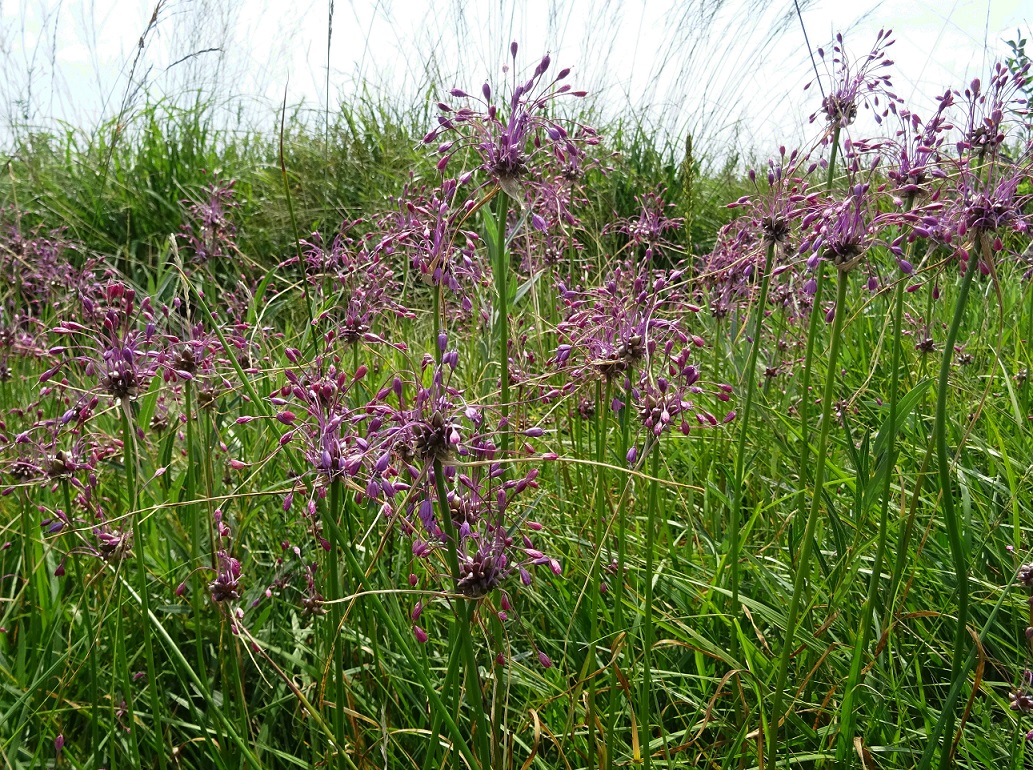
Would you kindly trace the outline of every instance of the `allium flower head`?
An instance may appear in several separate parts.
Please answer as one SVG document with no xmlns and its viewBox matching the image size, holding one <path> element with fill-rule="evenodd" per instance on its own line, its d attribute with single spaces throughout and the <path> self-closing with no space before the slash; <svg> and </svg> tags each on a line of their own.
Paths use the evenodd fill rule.
<svg viewBox="0 0 1033 770">
<path fill-rule="evenodd" d="M 396 201 L 397 210 L 384 219 L 383 228 L 387 235 L 377 246 L 377 250 L 389 254 L 397 252 L 408 258 L 417 274 L 429 285 L 447 287 L 451 292 L 462 296 L 465 310 L 469 310 L 472 304 L 468 298 L 469 287 L 464 285 L 482 280 L 484 272 L 479 264 L 476 245 L 479 238 L 473 231 L 464 229 L 463 224 L 476 201 L 460 196 L 462 180 L 446 179 L 438 188 L 431 190 L 410 185 Z"/>
<path fill-rule="evenodd" d="M 504 68 L 513 78 L 509 96 L 497 103 L 492 87 L 486 82 L 477 97 L 457 88 L 451 91 L 452 98 L 468 100 L 476 104 L 477 108 L 439 103 L 439 126 L 424 136 L 424 144 L 433 144 L 451 132 L 458 136 L 439 145 L 437 149 L 442 158 L 437 167 L 443 170 L 451 158 L 461 149 L 471 147 L 481 156 L 483 168 L 508 195 L 522 204 L 524 197 L 520 189 L 537 154 L 546 153 L 569 168 L 575 168 L 583 152 L 580 144 L 597 142 L 594 130 L 578 126 L 573 137 L 561 122 L 548 113 L 550 104 L 561 96 L 584 97 L 585 91 L 573 91 L 565 81 L 570 69 L 563 69 L 554 77 L 547 76 L 552 59 L 547 55 L 542 58 L 527 81 L 517 82 L 516 59 L 518 47 L 515 41 L 510 47 L 512 66 Z"/>
<path fill-rule="evenodd" d="M 996 62 L 989 82 L 986 86 L 978 79 L 974 79 L 964 91 L 956 90 L 954 94 L 957 101 L 965 110 L 963 134 L 957 145 L 959 155 L 976 155 L 980 163 L 989 156 L 998 154 L 1005 143 L 1009 117 L 1018 116 L 1021 120 L 1028 121 L 1028 106 L 1024 91 L 1031 66 L 1028 62 L 1013 71 L 1002 62 Z"/>
<path fill-rule="evenodd" d="M 890 105 L 901 100 L 890 89 L 890 76 L 881 72 L 894 63 L 886 56 L 886 49 L 893 44 L 890 30 L 880 30 L 872 49 L 860 62 L 852 61 L 846 53 L 842 34 L 838 32 L 832 50 L 832 68 L 829 91 L 823 97 L 820 111 L 829 126 L 844 128 L 853 123 L 857 115 L 859 104 L 872 109 L 875 120 L 879 124 L 888 113 Z M 824 63 L 827 53 L 820 47 L 817 53 Z M 819 112 L 810 115 L 810 121 L 814 122 Z"/>
<path fill-rule="evenodd" d="M 948 120 L 948 111 L 953 105 L 953 94 L 949 89 L 938 100 L 938 108 L 933 117 L 923 124 L 919 116 L 910 111 L 902 109 L 898 111 L 901 127 L 887 149 L 887 153 L 894 156 L 895 163 L 887 169 L 886 175 L 894 184 L 897 195 L 904 197 L 913 197 L 921 193 L 928 193 L 931 180 L 942 179 L 946 173 L 940 165 L 942 154 L 941 149 L 948 131 L 954 127 Z"/>
<path fill-rule="evenodd" d="M 96 389 L 120 403 L 134 401 L 145 388 L 157 369 L 157 355 L 153 347 L 156 330 L 149 298 L 145 298 L 137 310 L 135 290 L 120 282 L 111 282 L 104 288 L 101 306 L 88 297 L 83 297 L 84 321 L 94 323 L 94 329 L 71 321 L 62 322 L 53 329 L 54 333 L 76 337 L 77 342 L 69 348 L 62 347 L 52 348 L 51 354 L 61 355 L 70 350 L 76 353 L 75 359 L 83 366 L 84 373 L 97 379 Z M 41 376 L 40 382 L 46 382 L 61 367 L 60 362 Z M 138 328 L 143 321 L 144 329 Z"/>
<path fill-rule="evenodd" d="M 195 202 L 182 201 L 189 204 L 187 210 L 187 223 L 183 225 L 181 237 L 186 243 L 192 253 L 193 259 L 202 263 L 221 258 L 236 251 L 235 239 L 236 227 L 229 218 L 229 212 L 240 205 L 234 198 L 235 179 L 227 183 L 215 182 L 203 188 L 200 200 Z"/>
<path fill-rule="evenodd" d="M 653 269 L 650 262 L 627 260 L 610 274 L 601 287 L 585 292 L 561 290 L 567 307 L 566 319 L 559 324 L 559 332 L 564 340 L 558 347 L 555 362 L 559 366 L 574 362 L 573 376 L 579 377 L 593 372 L 610 381 L 628 374 L 660 343 L 672 336 L 682 335 L 672 317 L 677 308 L 685 309 L 678 293 L 682 270 L 670 271 Z"/>
<path fill-rule="evenodd" d="M 276 416 L 277 420 L 291 429 L 280 443 L 285 443 L 300 432 L 306 444 L 306 456 L 316 473 L 330 481 L 356 475 L 363 462 L 365 446 L 352 429 L 353 415 L 349 401 L 350 388 L 365 376 L 365 366 L 350 374 L 319 356 L 310 366 L 300 371 L 289 369 L 285 371 L 287 382 L 271 400 L 281 410 Z M 300 351 L 288 348 L 286 354 L 293 364 L 300 361 Z M 286 408 L 291 402 L 299 408 L 300 416 Z"/>
<path fill-rule="evenodd" d="M 902 237 L 894 231 L 894 241 L 886 243 L 882 233 L 902 221 L 901 215 L 896 211 L 882 212 L 878 200 L 882 188 L 873 188 L 872 179 L 881 159 L 877 155 L 866 168 L 860 167 L 861 158 L 853 154 L 851 144 L 846 143 L 848 185 L 845 196 L 836 196 L 815 200 L 812 209 L 803 217 L 802 226 L 810 231 L 801 246 L 801 252 L 813 252 L 812 261 L 819 255 L 831 262 L 842 272 L 849 272 L 856 266 L 875 243 L 886 245 L 890 252 L 898 256 L 902 255 L 900 244 Z"/>
<path fill-rule="evenodd" d="M 22 230 L 19 213 L 14 209 L 10 215 L 14 223 L 0 227 L 0 284 L 5 288 L 0 295 L 0 307 L 5 307 L 8 312 L 38 318 L 56 305 L 61 305 L 86 283 L 89 269 L 76 269 L 69 257 L 80 247 L 65 237 L 63 230 L 44 231 L 39 228 L 27 233 Z"/>
<path fill-rule="evenodd" d="M 216 543 L 215 564 L 211 571 L 215 573 L 215 577 L 208 585 L 209 590 L 212 601 L 216 603 L 235 601 L 241 598 L 241 588 L 240 584 L 241 568 L 239 561 L 229 554 L 229 542 L 231 538 L 230 528 L 224 523 L 222 510 L 217 509 L 213 516 L 213 525 Z"/>
<path fill-rule="evenodd" d="M 669 231 L 680 229 L 684 223 L 683 218 L 667 216 L 669 211 L 674 205 L 665 203 L 663 196 L 664 192 L 663 188 L 635 197 L 639 204 L 639 212 L 626 220 L 616 223 L 612 228 L 626 235 L 632 246 L 644 248 L 644 258 L 650 260 L 656 252 L 674 248 L 675 244 L 671 242 L 667 235 Z"/>
<path fill-rule="evenodd" d="M 321 315 L 319 320 L 332 319 L 332 335 L 349 344 L 384 342 L 374 331 L 378 317 L 389 314 L 404 317 L 414 317 L 397 299 L 401 292 L 401 288 L 389 263 L 387 251 L 372 244 L 369 237 L 357 241 L 349 235 L 349 230 L 360 222 L 345 222 L 328 249 L 324 247 L 321 236 L 316 232 L 305 245 L 310 275 L 326 274 L 332 280 L 339 302 Z"/>
</svg>

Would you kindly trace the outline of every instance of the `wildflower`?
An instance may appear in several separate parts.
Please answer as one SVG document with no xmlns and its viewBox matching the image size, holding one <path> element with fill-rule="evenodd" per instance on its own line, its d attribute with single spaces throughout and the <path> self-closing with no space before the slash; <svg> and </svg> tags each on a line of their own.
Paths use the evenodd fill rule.
<svg viewBox="0 0 1033 770">
<path fill-rule="evenodd" d="M 463 229 L 462 225 L 476 201 L 459 196 L 464 179 L 445 179 L 438 188 L 427 190 L 408 185 L 395 202 L 397 210 L 384 218 L 383 227 L 387 234 L 374 249 L 385 254 L 399 253 L 408 258 L 413 268 L 424 281 L 433 286 L 443 286 L 461 297 L 464 310 L 469 311 L 472 307 L 465 284 L 481 282 L 484 274 L 476 247 L 479 238 L 474 231 Z"/>
<path fill-rule="evenodd" d="M 897 235 L 890 243 L 881 238 L 884 231 L 903 222 L 906 216 L 894 211 L 881 211 L 877 197 L 879 191 L 873 189 L 871 179 L 881 159 L 875 156 L 866 170 L 861 168 L 859 156 L 853 153 L 853 146 L 848 141 L 846 151 L 848 158 L 847 172 L 850 183 L 844 198 L 815 201 L 813 208 L 802 220 L 802 226 L 810 228 L 810 235 L 801 246 L 801 251 L 811 251 L 813 261 L 820 255 L 835 265 L 840 272 L 846 273 L 854 269 L 873 245 L 880 243 L 896 256 L 902 257 L 901 243 L 904 236 Z"/>
<path fill-rule="evenodd" d="M 235 179 L 226 183 L 214 182 L 202 189 L 202 201 L 196 202 L 182 201 L 189 204 L 187 211 L 188 221 L 182 228 L 180 236 L 186 243 L 196 261 L 202 263 L 222 258 L 236 251 L 235 235 L 237 227 L 229 220 L 228 213 L 241 205 L 234 198 Z"/>
<path fill-rule="evenodd" d="M 545 76 L 552 62 L 548 55 L 542 58 L 527 81 L 517 84 L 515 63 L 518 47 L 515 41 L 510 47 L 512 66 L 504 69 L 514 77 L 508 103 L 501 107 L 493 101 L 493 90 L 486 82 L 481 90 L 482 97 L 475 97 L 458 88 L 451 90 L 452 98 L 472 100 L 484 106 L 478 110 L 465 106 L 458 108 L 440 102 L 439 126 L 424 136 L 423 143 L 431 145 L 450 132 L 458 133 L 458 138 L 440 144 L 437 149 L 442 158 L 437 167 L 443 170 L 452 156 L 462 148 L 473 147 L 482 159 L 482 167 L 505 193 L 522 205 L 525 199 L 520 186 L 526 182 L 534 156 L 546 152 L 567 168 L 569 174 L 575 174 L 582 153 L 581 144 L 593 144 L 598 141 L 592 128 L 578 126 L 573 137 L 564 125 L 547 113 L 551 102 L 562 96 L 584 97 L 586 92 L 573 90 L 564 81 L 571 70 L 563 69 L 551 80 Z"/>
<path fill-rule="evenodd" d="M 887 169 L 886 175 L 894 184 L 896 194 L 913 199 L 920 194 L 928 194 L 930 182 L 934 179 L 943 178 L 946 172 L 940 167 L 942 156 L 941 147 L 944 142 L 946 131 L 951 128 L 947 112 L 954 104 L 953 92 L 948 89 L 938 100 L 938 109 L 931 119 L 923 124 L 918 115 L 908 110 L 902 109 L 898 111 L 901 127 L 887 147 L 887 153 L 892 153 L 896 162 Z"/>
<path fill-rule="evenodd" d="M 671 338 L 687 339 L 674 320 L 663 315 L 685 306 L 676 293 L 682 271 L 653 270 L 648 262 L 639 263 L 627 261 L 615 269 L 599 288 L 588 292 L 562 291 L 567 307 L 566 319 L 559 324 L 559 331 L 564 340 L 558 348 L 554 363 L 565 366 L 575 351 L 581 355 L 576 356 L 572 376 L 581 377 L 594 372 L 610 382 L 629 375 L 657 345 Z"/>
<path fill-rule="evenodd" d="M 673 204 L 664 203 L 663 196 L 665 191 L 661 189 L 636 197 L 640 207 L 638 214 L 616 225 L 616 229 L 626 234 L 631 244 L 637 247 L 645 247 L 644 259 L 649 260 L 653 258 L 655 251 L 674 247 L 665 234 L 671 230 L 677 230 L 683 226 L 685 220 L 676 217 L 672 218 L 667 216 L 667 210 L 673 208 Z"/>
<path fill-rule="evenodd" d="M 889 106 L 901 101 L 890 89 L 890 76 L 878 72 L 894 64 L 886 55 L 886 50 L 893 42 L 890 30 L 880 30 L 871 51 L 859 64 L 851 61 L 846 53 L 842 33 L 837 33 L 832 51 L 831 91 L 823 97 L 820 112 L 830 127 L 845 128 L 853 123 L 857 115 L 859 102 L 866 108 L 872 108 L 877 124 L 888 114 Z M 817 52 L 822 61 L 826 62 L 826 51 L 820 47 Z M 815 112 L 809 119 L 813 123 L 819 113 Z M 880 106 L 880 96 L 885 101 Z"/>
<path fill-rule="evenodd" d="M 396 300 L 401 288 L 388 262 L 385 250 L 379 249 L 367 238 L 358 243 L 348 233 L 349 228 L 356 226 L 358 222 L 345 222 L 327 250 L 322 247 L 318 233 L 313 235 L 313 241 L 307 245 L 310 263 L 320 257 L 339 294 L 344 302 L 323 313 L 320 320 L 330 315 L 334 320 L 330 333 L 351 345 L 364 341 L 370 343 L 383 342 L 372 330 L 378 317 L 391 314 L 400 317 L 414 317 L 413 313 Z"/>
<path fill-rule="evenodd" d="M 238 560 L 229 554 L 230 529 L 223 520 L 223 511 L 216 509 L 213 516 L 213 526 L 215 534 L 216 548 L 215 556 L 217 564 L 210 570 L 215 573 L 214 579 L 209 583 L 208 587 L 212 601 L 216 603 L 235 601 L 241 598 L 240 578 L 241 574 L 241 566 Z"/>
<path fill-rule="evenodd" d="M 350 374 L 333 364 L 328 365 L 323 357 L 318 357 L 308 369 L 297 372 L 291 369 L 285 371 L 287 382 L 273 399 L 275 405 L 286 405 L 286 397 L 292 397 L 300 408 L 301 416 L 282 408 L 276 418 L 293 429 L 284 435 L 286 442 L 300 433 L 306 441 L 306 456 L 315 471 L 329 481 L 357 474 L 364 453 L 350 429 L 350 408 L 348 397 L 350 388 L 366 374 L 362 369 Z M 298 359 L 296 351 L 287 350 L 288 358 Z"/>
<path fill-rule="evenodd" d="M 97 389 L 119 403 L 125 405 L 139 396 L 157 370 L 156 357 L 152 344 L 155 340 L 155 327 L 149 298 L 145 298 L 137 311 L 135 290 L 120 282 L 110 282 L 103 290 L 103 308 L 88 297 L 83 296 L 84 320 L 99 320 L 100 329 L 91 331 L 88 327 L 69 321 L 61 323 L 53 329 L 54 333 L 85 338 L 83 342 L 73 346 L 72 350 L 80 354 L 74 357 L 82 366 L 85 375 L 97 377 Z M 40 383 L 45 382 L 53 376 L 61 366 L 60 362 L 41 376 Z M 58 355 L 66 351 L 66 347 L 51 348 L 51 354 Z M 143 332 L 137 328 L 138 319 L 146 322 Z"/>
</svg>

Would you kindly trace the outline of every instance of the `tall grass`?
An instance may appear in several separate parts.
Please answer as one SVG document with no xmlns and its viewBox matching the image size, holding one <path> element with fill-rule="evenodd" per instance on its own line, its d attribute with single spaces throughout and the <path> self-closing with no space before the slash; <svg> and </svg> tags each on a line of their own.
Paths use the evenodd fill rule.
<svg viewBox="0 0 1033 770">
<path fill-rule="evenodd" d="M 563 246 L 553 255 L 531 208 L 481 170 L 467 201 L 431 203 L 439 156 L 420 143 L 438 110 L 429 98 L 407 111 L 371 96 L 345 104 L 324 124 L 296 109 L 279 132 L 228 132 L 203 96 L 187 106 L 157 99 L 94 130 L 20 134 L 0 183 L 5 228 L 0 239 L 0 409 L 0 757 L 10 767 L 679 767 L 1026 766 L 1030 607 L 1016 583 L 1028 583 L 1031 448 L 1028 332 L 1033 323 L 1022 227 L 965 255 L 926 230 L 905 247 L 892 239 L 916 224 L 906 207 L 881 196 L 867 216 L 894 217 L 892 234 L 866 240 L 861 265 L 836 277 L 835 307 L 804 286 L 834 246 L 798 251 L 814 235 L 791 208 L 830 222 L 866 177 L 875 196 L 895 178 L 865 164 L 834 128 L 793 174 L 785 227 L 744 225 L 765 204 L 753 177 L 691 135 L 670 139 L 638 116 L 600 124 L 601 145 L 589 145 L 569 203 L 579 224 L 547 231 Z M 190 247 L 210 188 L 234 182 L 224 256 L 203 262 Z M 427 267 L 419 258 L 440 205 L 449 210 L 445 256 Z M 1014 222 L 1029 216 L 1030 154 L 1016 144 L 1021 181 Z M 444 264 L 467 268 L 459 298 L 432 276 Z M 476 148 L 465 147 L 449 162 L 476 170 Z M 592 104 L 566 118 L 572 127 L 594 121 Z M 87 342 L 104 343 L 126 329 L 101 360 Z M 944 144 L 942 169 L 962 164 Z M 645 235 L 650 218 L 678 217 Z"/>
</svg>

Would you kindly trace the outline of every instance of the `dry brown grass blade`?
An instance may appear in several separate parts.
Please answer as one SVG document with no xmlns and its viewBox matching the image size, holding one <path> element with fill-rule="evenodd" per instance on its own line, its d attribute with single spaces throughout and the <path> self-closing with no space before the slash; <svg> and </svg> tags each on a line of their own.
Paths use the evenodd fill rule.
<svg viewBox="0 0 1033 770">
<path fill-rule="evenodd" d="M 884 650 L 888 642 L 889 635 L 897 624 L 906 620 L 917 618 L 938 617 L 942 614 L 936 611 L 917 611 L 906 614 L 894 620 L 889 627 L 884 630 L 874 651 L 872 656 L 872 660 L 862 669 L 862 675 L 866 675 L 870 672 L 878 658 Z"/>
<path fill-rule="evenodd" d="M 528 770 L 537 754 L 542 732 L 541 724 L 539 716 L 535 709 L 529 709 L 529 711 L 534 731 L 534 741 L 531 748 L 531 752 L 521 767 L 521 770 Z"/>
<path fill-rule="evenodd" d="M 722 694 L 723 689 L 730 679 L 739 673 L 740 669 L 731 669 L 724 675 L 718 683 L 717 689 L 709 701 L 699 728 L 694 737 L 684 746 L 688 747 L 694 744 L 702 735 L 711 720 L 712 714 L 717 700 Z"/>
<path fill-rule="evenodd" d="M 742 608 L 745 615 L 749 621 L 761 646 L 769 656 L 772 656 L 773 654 L 767 642 L 766 638 L 754 620 L 752 614 L 746 605 L 743 603 Z"/>
<path fill-rule="evenodd" d="M 977 660 L 973 686 L 960 720 L 951 748 L 950 758 L 953 758 L 959 744 L 976 697 L 978 693 L 984 676 L 986 660 L 986 655 L 978 633 L 970 627 L 965 626 L 973 640 L 977 651 Z"/>
<path fill-rule="evenodd" d="M 877 766 L 872 755 L 863 744 L 863 739 L 859 736 L 855 736 L 853 741 L 855 750 L 861 762 L 862 770 L 875 770 Z"/>
</svg>

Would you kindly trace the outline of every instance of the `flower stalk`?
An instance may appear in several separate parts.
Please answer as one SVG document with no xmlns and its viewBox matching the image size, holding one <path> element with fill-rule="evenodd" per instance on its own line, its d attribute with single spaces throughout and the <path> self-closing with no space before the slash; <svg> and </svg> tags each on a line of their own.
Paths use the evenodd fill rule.
<svg viewBox="0 0 1033 770">
<path fill-rule="evenodd" d="M 785 638 L 777 666 L 773 690 L 771 696 L 771 709 L 768 727 L 766 764 L 774 768 L 777 764 L 778 729 L 783 713 L 783 696 L 790 661 L 795 645 L 796 631 L 804 592 L 809 575 L 812 546 L 816 524 L 821 505 L 833 405 L 837 376 L 837 366 L 843 322 L 846 315 L 845 308 L 848 272 L 840 272 L 838 276 L 838 291 L 822 405 L 822 414 L 816 454 L 814 484 L 810 509 L 800 544 L 800 553 L 796 569 L 792 595 L 786 621 Z"/>
</svg>

